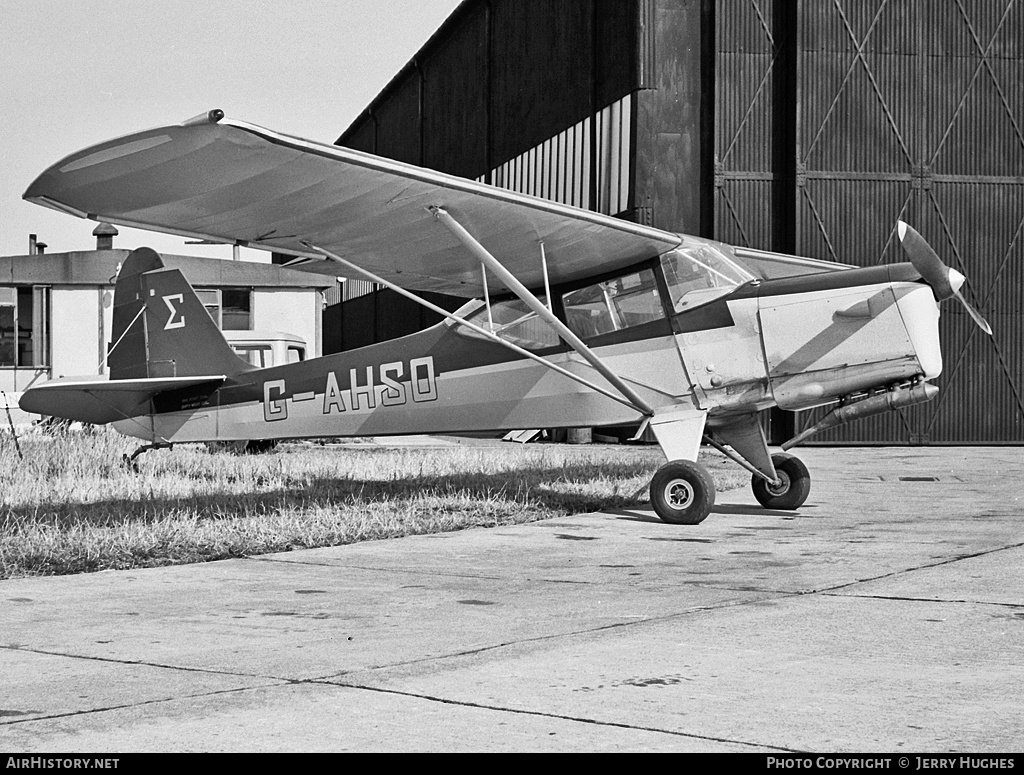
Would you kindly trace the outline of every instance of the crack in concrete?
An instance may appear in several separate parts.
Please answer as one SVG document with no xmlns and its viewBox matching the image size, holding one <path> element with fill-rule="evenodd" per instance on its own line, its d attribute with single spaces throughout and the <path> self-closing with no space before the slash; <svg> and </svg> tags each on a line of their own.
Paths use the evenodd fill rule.
<svg viewBox="0 0 1024 775">
<path fill-rule="evenodd" d="M 215 675 L 224 675 L 251 678 L 261 678 L 273 680 L 289 680 L 273 676 L 193 667 L 177 665 L 172 665 L 122 658 L 105 657 L 85 654 L 76 654 L 58 651 L 18 646 L 0 645 L 0 650 L 10 651 L 60 657 L 71 659 L 108 663 L 122 665 L 128 665 Z"/>
<path fill-rule="evenodd" d="M 29 718 L 0 722 L 0 727 L 29 724 L 36 722 L 91 715 L 101 713 L 117 711 L 188 700 L 197 699 L 244 692 L 258 689 L 275 688 L 289 683 L 275 680 L 275 683 L 264 686 L 234 688 L 189 694 L 172 697 L 138 701 L 134 702 L 67 712 L 33 716 Z"/>
<path fill-rule="evenodd" d="M 802 594 L 824 594 L 866 583 L 895 577 L 923 570 L 927 570 L 952 564 L 957 562 L 1024 547 L 1024 542 L 1014 544 L 957 556 L 934 562 L 894 571 L 829 587 L 798 593 Z"/>
<path fill-rule="evenodd" d="M 240 559 L 259 562 L 274 563 L 289 566 L 309 566 L 321 568 L 340 568 L 346 570 L 358 570 L 379 573 L 384 572 L 414 575 L 493 580 L 499 582 L 507 577 L 482 574 L 445 572 L 427 569 L 384 567 L 366 566 L 350 564 L 340 565 L 336 563 L 299 560 L 282 560 L 266 556 L 253 556 Z"/>
<path fill-rule="evenodd" d="M 1017 603 L 963 599 L 920 597 L 913 597 L 894 595 L 851 594 L 847 595 L 833 595 L 829 593 L 823 593 L 826 595 L 840 598 L 871 599 L 886 600 L 908 602 L 962 604 L 997 606 L 1011 608 L 1024 608 L 1024 601 Z"/>
<path fill-rule="evenodd" d="M 789 748 L 742 740 L 736 740 L 660 728 L 574 716 L 455 700 L 425 694 L 354 684 L 343 684 L 332 685 L 397 696 L 413 698 L 447 705 L 542 718 L 636 731 L 641 731 L 699 740 L 791 753 L 799 753 L 798 749 Z"/>
<path fill-rule="evenodd" d="M 177 702 L 293 686 L 313 686 L 371 692 L 393 696 L 406 697 L 450 706 L 482 710 L 599 726 L 646 732 L 731 745 L 744 746 L 757 749 L 793 753 L 800 752 L 795 749 L 755 742 L 717 737 L 654 727 L 530 710 L 456 700 L 426 694 L 374 687 L 356 683 L 335 682 L 325 679 L 293 679 L 275 678 L 272 683 L 256 686 L 210 691 L 67 712 L 33 716 L 0 723 L 0 727 L 99 714 Z M 264 677 L 229 672 L 175 667 L 124 660 L 123 664 L 144 665 L 193 672 L 214 673 L 233 676 L 252 677 Z M 114 662 L 119 660 L 90 657 L 77 657 L 85 659 Z M 55 654 L 62 657 L 72 655 Z M 41 651 L 36 653 L 53 654 Z"/>
</svg>

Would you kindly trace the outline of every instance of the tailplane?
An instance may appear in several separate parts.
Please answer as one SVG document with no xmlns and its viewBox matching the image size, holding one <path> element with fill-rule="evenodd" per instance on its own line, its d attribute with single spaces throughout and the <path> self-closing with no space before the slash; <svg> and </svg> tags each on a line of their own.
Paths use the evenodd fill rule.
<svg viewBox="0 0 1024 775">
<path fill-rule="evenodd" d="M 179 270 L 166 268 L 157 252 L 149 248 L 140 248 L 129 254 L 119 272 L 115 288 L 112 339 L 107 361 L 111 380 L 193 377 L 201 375 L 234 375 L 252 368 L 232 350 L 191 286 Z"/>
</svg>

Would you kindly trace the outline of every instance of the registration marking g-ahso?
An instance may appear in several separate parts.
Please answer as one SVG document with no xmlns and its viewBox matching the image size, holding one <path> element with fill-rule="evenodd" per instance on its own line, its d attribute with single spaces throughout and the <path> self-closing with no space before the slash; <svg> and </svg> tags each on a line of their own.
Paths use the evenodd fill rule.
<svg viewBox="0 0 1024 775">
<path fill-rule="evenodd" d="M 411 400 L 415 405 L 438 400 L 437 380 L 433 356 L 410 359 L 407 366 L 402 360 L 377 366 L 378 381 L 374 380 L 374 366 L 365 367 L 363 383 L 359 382 L 359 370 L 354 368 L 349 370 L 349 389 L 340 388 L 336 372 L 330 370 L 326 376 L 322 414 L 326 415 L 373 410 L 379 407 L 397 407 L 407 405 Z M 264 382 L 263 388 L 264 418 L 266 422 L 277 422 L 288 419 L 288 400 L 284 397 L 287 391 L 286 380 L 281 379 Z M 407 373 L 409 379 L 401 380 Z"/>
</svg>

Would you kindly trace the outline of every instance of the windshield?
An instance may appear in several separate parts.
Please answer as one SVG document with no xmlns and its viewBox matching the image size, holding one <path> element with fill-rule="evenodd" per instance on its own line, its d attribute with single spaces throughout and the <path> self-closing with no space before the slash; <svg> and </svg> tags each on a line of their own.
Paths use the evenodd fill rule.
<svg viewBox="0 0 1024 775">
<path fill-rule="evenodd" d="M 674 311 L 679 312 L 711 301 L 754 279 L 754 276 L 730 259 L 712 243 L 684 236 L 680 247 L 662 256 L 662 263 Z"/>
</svg>

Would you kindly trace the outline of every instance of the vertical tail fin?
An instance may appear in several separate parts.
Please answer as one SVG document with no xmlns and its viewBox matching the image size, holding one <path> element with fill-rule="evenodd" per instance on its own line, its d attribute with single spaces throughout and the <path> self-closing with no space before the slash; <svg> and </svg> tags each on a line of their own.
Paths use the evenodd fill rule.
<svg viewBox="0 0 1024 775">
<path fill-rule="evenodd" d="M 196 294 L 179 270 L 165 268 L 160 256 L 150 248 L 141 248 L 129 254 L 119 272 L 115 288 L 111 348 L 107 356 L 112 380 L 210 375 L 234 375 L 252 368 L 234 353 Z"/>
</svg>

